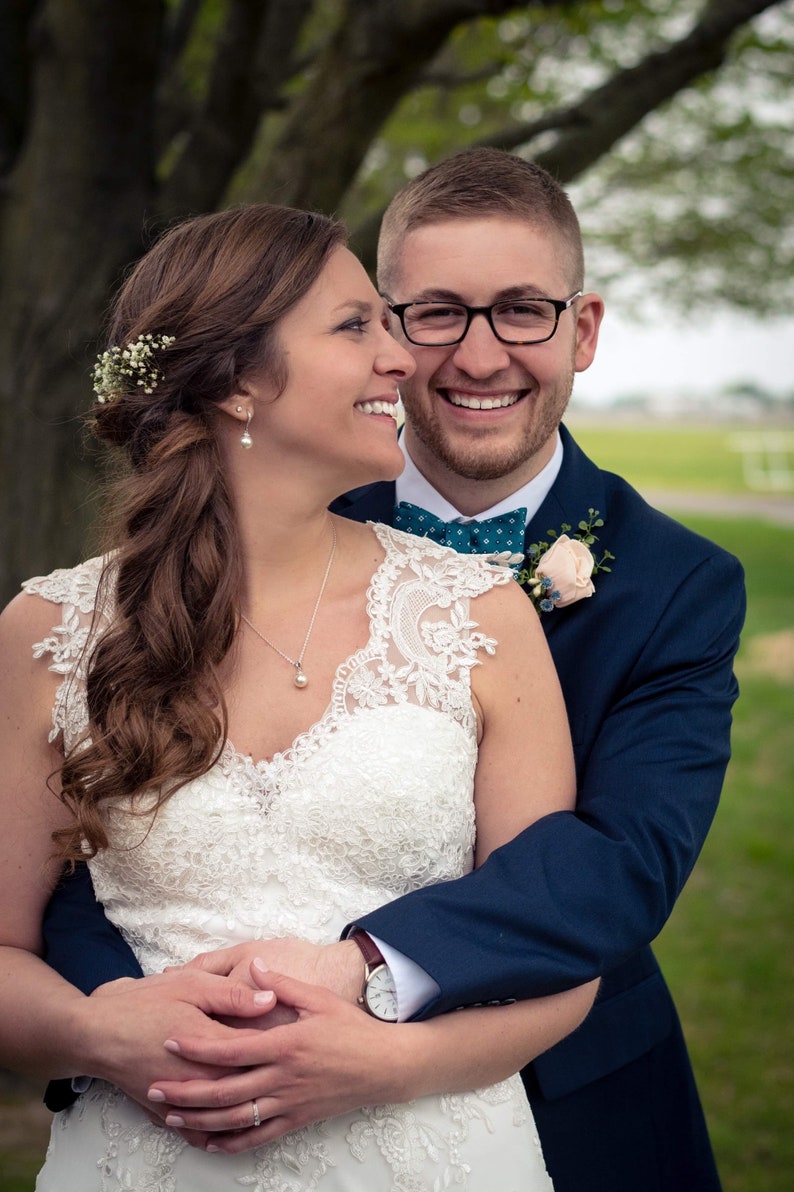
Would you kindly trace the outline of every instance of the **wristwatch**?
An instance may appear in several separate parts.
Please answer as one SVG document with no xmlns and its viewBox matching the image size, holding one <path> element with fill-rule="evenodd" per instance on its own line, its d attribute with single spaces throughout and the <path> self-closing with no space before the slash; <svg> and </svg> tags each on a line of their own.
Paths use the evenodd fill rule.
<svg viewBox="0 0 794 1192">
<path fill-rule="evenodd" d="M 397 992 L 393 976 L 380 951 L 369 935 L 365 931 L 353 931 L 349 937 L 359 946 L 365 963 L 363 984 L 361 993 L 357 999 L 358 1004 L 373 1017 L 384 1022 L 397 1022 L 398 1018 Z"/>
</svg>

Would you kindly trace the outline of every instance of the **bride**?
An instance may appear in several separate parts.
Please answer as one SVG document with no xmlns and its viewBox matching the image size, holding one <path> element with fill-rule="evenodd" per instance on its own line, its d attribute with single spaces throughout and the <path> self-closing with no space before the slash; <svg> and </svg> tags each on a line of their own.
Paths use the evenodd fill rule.
<svg viewBox="0 0 794 1192">
<path fill-rule="evenodd" d="M 2 858 L 0 866 L 0 1064 L 41 1075 L 95 1078 L 73 1107 L 55 1116 L 40 1192 L 352 1189 L 411 1192 L 452 1186 L 541 1192 L 551 1187 L 520 1081 L 513 1073 L 577 1026 L 592 1003 L 593 988 L 507 1006 L 474 1008 L 418 1023 L 367 1020 L 374 1055 L 386 1045 L 410 1099 L 337 1114 L 237 1154 L 164 1124 L 169 1108 L 143 1102 L 106 1007 L 115 997 L 85 998 L 40 960 L 42 914 L 64 860 L 87 858 L 97 893 L 148 975 L 242 940 L 292 936 L 316 945 L 334 942 L 350 918 L 418 886 L 459 876 L 538 817 L 574 805 L 574 777 L 564 706 L 537 616 L 505 566 L 390 529 L 335 518 L 326 506 L 350 487 L 396 476 L 403 465 L 396 434 L 397 385 L 414 363 L 386 330 L 383 304 L 334 220 L 284 208 L 257 205 L 189 220 L 168 232 L 131 272 L 115 303 L 110 342 L 95 371 L 94 428 L 100 439 L 124 451 L 128 467 L 109 504 L 117 529 L 107 555 L 30 581 L 0 617 Z M 228 1015 L 267 1018 L 275 997 L 214 978 L 228 989 Z M 161 978 L 150 976 L 114 994 L 120 1007 Z M 395 1086 L 373 1071 L 374 1095 Z"/>
</svg>

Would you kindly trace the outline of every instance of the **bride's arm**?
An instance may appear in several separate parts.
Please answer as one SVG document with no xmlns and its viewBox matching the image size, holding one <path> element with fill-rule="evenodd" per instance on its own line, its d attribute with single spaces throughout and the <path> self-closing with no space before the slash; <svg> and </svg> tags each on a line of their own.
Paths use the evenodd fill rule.
<svg viewBox="0 0 794 1192">
<path fill-rule="evenodd" d="M 260 1033 L 243 1030 L 227 1044 L 202 1048 L 182 1032 L 171 1044 L 185 1057 L 231 1066 L 254 1066 L 216 1083 L 196 1082 L 179 1086 L 158 1081 L 153 1094 L 178 1107 L 169 1119 L 173 1125 L 199 1131 L 245 1131 L 227 1136 L 212 1134 L 210 1144 L 232 1152 L 258 1145 L 304 1123 L 370 1103 L 405 1100 L 431 1092 L 457 1091 L 494 1082 L 515 1071 L 575 1029 L 588 1012 L 595 994 L 595 985 L 507 1006 L 472 1008 L 419 1023 L 381 1024 L 327 991 L 253 968 L 252 972 L 260 986 L 274 989 L 279 999 L 297 1010 L 298 1023 Z M 482 865 L 491 851 L 543 815 L 574 808 L 574 763 L 561 691 L 535 611 L 517 586 L 493 590 L 474 606 L 481 630 L 499 639 L 497 654 L 473 670 L 472 687 L 482 726 L 475 790 L 477 822 L 477 863 Z M 349 972 L 362 969 L 357 945 L 347 942 L 323 953 L 338 958 L 338 968 L 326 981 L 350 995 Z M 249 1130 L 254 1098 L 264 1124 Z M 324 980 L 322 954 L 314 976 Z M 267 943 L 258 946 L 267 957 Z"/>
<path fill-rule="evenodd" d="M 58 676 L 49 671 L 46 658 L 34 658 L 32 644 L 50 637 L 59 615 L 57 607 L 38 596 L 17 596 L 0 616 L 0 908 L 0 1066 L 41 1078 L 68 1077 L 89 1074 L 111 1080 L 142 1101 L 149 1085 L 141 1073 L 163 1072 L 164 1059 L 174 1080 L 211 1073 L 207 1065 L 197 1066 L 163 1052 L 162 1041 L 180 1025 L 184 1030 L 189 1021 L 196 1035 L 234 1033 L 202 1014 L 202 1008 L 221 1014 L 261 1015 L 273 1000 L 257 1006 L 254 991 L 235 981 L 197 971 L 115 983 L 104 991 L 108 996 L 89 999 L 42 961 L 41 917 L 62 865 L 55 855 L 52 831 L 69 824 L 71 814 L 56 794 L 62 755 L 48 740 Z"/>
<path fill-rule="evenodd" d="M 21 595 L 0 616 L 0 745 L 0 885 L 0 1063 L 9 1068 L 19 1068 L 33 1074 L 75 1075 L 79 1068 L 72 1066 L 67 1040 L 60 1038 L 59 1023 L 78 1013 L 83 996 L 40 961 L 41 920 L 45 902 L 55 882 L 59 867 L 53 860 L 52 831 L 67 824 L 68 813 L 51 788 L 62 758 L 48 739 L 57 678 L 47 670 L 47 663 L 33 658 L 32 644 L 51 635 L 59 610 L 37 597 Z M 76 1024 L 71 1021 L 63 1035 L 71 1034 Z"/>
</svg>

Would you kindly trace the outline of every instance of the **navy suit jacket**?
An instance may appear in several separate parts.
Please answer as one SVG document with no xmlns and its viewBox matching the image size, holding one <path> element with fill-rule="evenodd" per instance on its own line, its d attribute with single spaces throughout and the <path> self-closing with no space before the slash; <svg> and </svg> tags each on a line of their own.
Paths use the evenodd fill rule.
<svg viewBox="0 0 794 1192">
<path fill-rule="evenodd" d="M 560 474 L 527 532 L 528 545 L 598 510 L 605 523 L 596 546 L 613 552 L 612 572 L 596 576 L 594 597 L 541 616 L 565 695 L 574 744 L 578 784 L 577 811 L 548 815 L 496 852 L 472 875 L 409 894 L 360 919 L 360 924 L 416 961 L 437 980 L 441 993 L 427 1009 L 432 1014 L 464 1005 L 544 995 L 602 976 L 597 1004 L 582 1027 L 533 1063 L 543 1097 L 555 1099 L 614 1071 L 648 1051 L 675 1028 L 675 1010 L 649 945 L 663 926 L 695 862 L 715 812 L 728 759 L 731 710 L 737 691 L 732 666 L 744 614 L 743 571 L 734 557 L 650 507 L 625 481 L 594 466 L 563 427 L 564 457 Z M 53 897 L 45 923 L 48 962 L 87 993 L 111 975 L 134 974 L 137 967 L 130 952 L 121 960 L 110 925 L 106 947 L 96 942 L 105 922 L 84 875 Z M 334 510 L 357 520 L 391 521 L 395 486 L 381 483 L 356 491 L 336 502 Z M 532 758 L 516 758 L 516 782 L 532 782 Z M 96 928 L 90 951 L 80 950 L 91 920 Z"/>
<path fill-rule="evenodd" d="M 437 980 L 441 992 L 426 1012 L 432 1014 L 469 1004 L 549 994 L 602 976 L 597 1003 L 581 1028 L 535 1061 L 533 1068 L 544 1096 L 558 1098 L 627 1064 L 669 1034 L 676 1022 L 674 1007 L 649 945 L 664 925 L 700 851 L 715 813 L 729 755 L 730 710 L 738 692 L 732 666 L 745 611 L 743 572 L 736 558 L 649 506 L 627 482 L 594 466 L 563 427 L 564 458 L 558 478 L 527 530 L 526 546 L 569 524 L 574 530 L 592 507 L 605 519 L 596 547 L 613 553 L 612 571 L 595 577 L 595 596 L 541 617 L 563 688 L 574 745 L 578 790 L 576 812 L 548 815 L 490 856 L 483 866 L 465 878 L 414 892 L 358 920 L 359 924 L 413 959 Z M 395 485 L 381 484 L 350 493 L 335 504 L 337 511 L 359 520 L 391 521 Z M 531 758 L 516 760 L 516 782 L 532 782 Z"/>
</svg>

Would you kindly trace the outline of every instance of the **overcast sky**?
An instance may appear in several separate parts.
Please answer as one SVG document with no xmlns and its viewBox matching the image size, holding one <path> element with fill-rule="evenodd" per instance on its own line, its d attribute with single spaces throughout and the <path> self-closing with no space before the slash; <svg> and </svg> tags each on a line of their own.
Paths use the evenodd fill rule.
<svg viewBox="0 0 794 1192">
<path fill-rule="evenodd" d="M 673 393 L 683 390 L 687 393 L 706 394 L 730 382 L 751 381 L 775 393 L 789 394 L 794 392 L 794 319 L 769 322 L 738 313 L 725 314 L 711 320 L 693 318 L 691 324 L 661 329 L 625 320 L 613 309 L 608 309 L 602 326 L 596 358 L 589 370 L 577 376 L 574 391 L 575 404 L 581 408 L 627 394 L 649 392 Z"/>
</svg>

